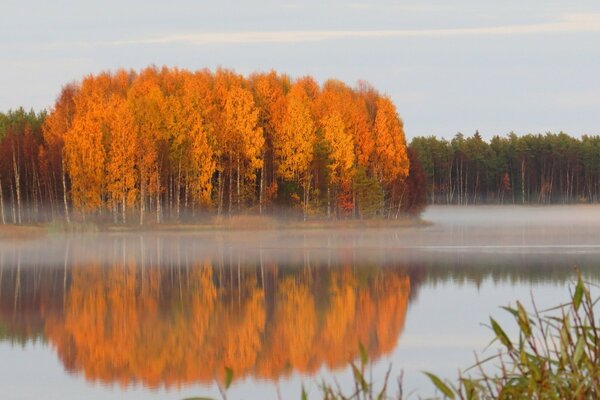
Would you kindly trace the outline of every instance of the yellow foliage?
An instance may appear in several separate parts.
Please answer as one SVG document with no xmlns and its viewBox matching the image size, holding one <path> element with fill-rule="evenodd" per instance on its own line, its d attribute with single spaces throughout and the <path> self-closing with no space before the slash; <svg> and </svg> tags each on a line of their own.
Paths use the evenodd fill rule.
<svg viewBox="0 0 600 400">
<path fill-rule="evenodd" d="M 287 97 L 287 111 L 283 122 L 281 135 L 274 139 L 274 149 L 277 165 L 278 172 L 281 177 L 288 180 L 297 180 L 306 179 L 313 157 L 314 145 L 316 138 L 316 128 L 313 116 L 311 110 L 311 102 L 309 97 L 301 84 L 295 83 Z"/>
<path fill-rule="evenodd" d="M 406 148 L 406 142 L 402 122 L 398 116 L 395 108 L 389 97 L 383 97 L 377 100 L 377 110 L 375 122 L 375 168 L 378 175 L 384 182 L 389 183 L 399 179 L 402 180 L 408 176 L 409 164 Z"/>
</svg>

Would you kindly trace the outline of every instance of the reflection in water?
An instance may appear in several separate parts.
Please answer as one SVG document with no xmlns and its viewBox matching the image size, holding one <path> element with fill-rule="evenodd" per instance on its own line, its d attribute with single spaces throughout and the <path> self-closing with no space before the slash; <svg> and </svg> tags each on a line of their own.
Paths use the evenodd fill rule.
<svg viewBox="0 0 600 400">
<path fill-rule="evenodd" d="M 101 233 L 22 241 L 0 240 L 0 344 L 5 370 L 0 372 L 2 392 L 13 387 L 16 397 L 39 397 L 62 390 L 63 397 L 86 398 L 101 392 L 101 398 L 177 397 L 181 385 L 189 389 L 188 395 L 196 395 L 193 383 L 206 384 L 222 381 L 225 366 L 232 367 L 242 398 L 268 398 L 260 388 L 275 380 L 285 393 L 299 394 L 303 376 L 337 377 L 344 386 L 347 362 L 357 356 L 358 342 L 364 343 L 372 359 L 382 359 L 374 365 L 374 379 L 384 378 L 388 356 L 399 371 L 406 371 L 406 388 L 411 391 L 423 376 L 417 371 L 439 366 L 441 376 L 451 376 L 457 368 L 472 363 L 471 351 L 484 348 L 490 335 L 479 326 L 500 305 L 529 296 L 532 287 L 542 290 L 549 307 L 564 294 L 577 266 L 589 281 L 600 283 L 600 207 L 453 207 L 430 207 L 424 217 L 436 223 L 418 228 L 348 229 L 258 231 Z M 102 385 L 80 385 L 81 379 L 69 380 L 41 359 L 54 350 L 66 370 Z M 36 396 L 30 394 L 28 375 L 52 377 L 52 383 L 39 383 Z M 35 342 L 53 349 L 23 346 Z M 218 397 L 216 385 L 204 387 Z M 146 389 L 168 386 L 168 391 Z M 124 391 L 112 385 L 128 387 Z"/>
<path fill-rule="evenodd" d="M 15 258 L 16 264 L 0 263 L 0 331 L 3 339 L 18 342 L 41 339 L 52 345 L 68 372 L 82 372 L 87 380 L 126 385 L 138 383 L 151 387 L 176 386 L 197 382 L 207 383 L 221 378 L 225 367 L 233 368 L 236 379 L 246 376 L 275 380 L 294 371 L 311 375 L 324 365 L 331 369 L 342 367 L 357 356 L 359 341 L 363 343 L 374 360 L 394 348 L 403 327 L 411 286 L 406 267 L 355 265 L 349 262 L 333 265 L 310 259 L 310 253 L 298 255 L 304 262 L 283 267 L 269 257 L 245 258 L 238 252 L 223 252 L 220 257 L 207 257 L 202 260 L 187 258 L 185 252 L 174 253 L 172 258 L 157 254 L 165 250 L 163 246 L 146 247 L 140 256 L 141 249 L 126 239 L 113 242 L 111 254 L 94 263 L 89 253 L 78 258 L 78 250 L 66 244 L 63 265 L 22 265 L 20 252 L 0 255 L 4 258 Z"/>
<path fill-rule="evenodd" d="M 581 236 L 561 236 L 557 231 L 532 228 L 524 236 L 494 229 L 457 231 L 454 226 L 410 230 L 278 232 L 104 234 L 0 243 L 0 339 L 17 344 L 40 340 L 54 348 L 66 370 L 85 376 L 86 380 L 125 386 L 172 387 L 223 380 L 224 367 L 233 368 L 235 379 L 248 378 L 276 381 L 295 372 L 312 376 L 324 366 L 328 371 L 343 367 L 358 354 L 358 343 L 363 342 L 373 360 L 389 354 L 397 347 L 409 306 L 424 284 L 451 282 L 460 290 L 461 281 L 478 285 L 486 278 L 494 281 L 563 284 L 573 276 L 573 266 L 578 266 L 586 277 L 598 282 L 598 235 L 586 232 Z M 434 320 L 440 316 L 431 314 L 418 317 Z M 452 304 L 453 299 L 438 299 Z M 527 237 L 526 247 L 519 245 Z M 459 302 L 456 307 L 470 307 Z"/>
</svg>

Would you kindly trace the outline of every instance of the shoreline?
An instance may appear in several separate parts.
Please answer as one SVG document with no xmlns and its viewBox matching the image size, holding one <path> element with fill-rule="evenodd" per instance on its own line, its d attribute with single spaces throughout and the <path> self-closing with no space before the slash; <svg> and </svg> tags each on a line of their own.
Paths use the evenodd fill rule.
<svg viewBox="0 0 600 400">
<path fill-rule="evenodd" d="M 412 217 L 406 216 L 391 220 L 381 219 L 347 220 L 323 220 L 293 221 L 269 217 L 249 216 L 234 216 L 210 220 L 205 222 L 181 223 L 169 223 L 137 225 L 136 224 L 126 225 L 99 223 L 87 223 L 73 222 L 69 224 L 62 222 L 39 224 L 0 224 L 0 240 L 13 240 L 32 239 L 55 234 L 121 233 L 150 232 L 186 233 L 203 232 L 270 231 L 358 229 L 412 228 L 428 226 L 432 224 L 420 217 Z"/>
</svg>

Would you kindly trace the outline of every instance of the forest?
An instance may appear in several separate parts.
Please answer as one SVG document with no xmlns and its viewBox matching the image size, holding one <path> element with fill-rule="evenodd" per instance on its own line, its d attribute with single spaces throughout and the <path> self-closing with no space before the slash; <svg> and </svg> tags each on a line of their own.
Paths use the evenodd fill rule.
<svg viewBox="0 0 600 400">
<path fill-rule="evenodd" d="M 600 136 L 584 135 L 580 138 L 575 138 L 563 133 L 529 134 L 521 136 L 511 133 L 505 137 L 495 136 L 489 141 L 484 141 L 477 131 L 471 138 L 458 134 L 450 141 L 433 137 L 415 137 L 409 145 L 416 153 L 426 176 L 428 204 L 543 204 L 596 203 L 600 202 Z"/>
<path fill-rule="evenodd" d="M 354 89 L 337 80 L 329 80 L 320 85 L 311 77 L 292 79 L 276 72 L 256 73 L 246 77 L 225 69 L 195 71 L 150 67 L 138 72 L 122 70 L 87 76 L 80 81 L 65 86 L 51 109 L 40 113 L 20 109 L 0 115 L 0 222 L 18 224 L 59 220 L 97 221 L 111 223 L 140 223 L 181 222 L 214 215 L 265 214 L 298 218 L 396 218 L 405 213 L 418 214 L 425 206 L 424 176 L 413 154 L 407 147 L 402 122 L 392 101 L 362 81 Z"/>
<path fill-rule="evenodd" d="M 65 85 L 52 108 L 38 113 L 19 109 L 0 114 L 0 224 L 86 221 L 139 224 L 195 221 L 206 217 L 251 214 L 304 219 L 397 218 L 402 215 L 418 215 L 427 204 L 539 204 L 594 203 L 600 202 L 600 136 L 572 137 L 564 133 L 495 136 L 486 142 L 477 131 L 471 138 L 459 133 L 450 140 L 434 137 L 415 137 L 407 147 L 403 123 L 392 100 L 362 80 L 354 88 L 334 79 L 319 85 L 311 76 L 294 79 L 274 71 L 243 76 L 227 69 L 191 71 L 177 69 L 149 67 L 138 72 L 122 70 L 85 76 L 81 81 Z"/>
</svg>

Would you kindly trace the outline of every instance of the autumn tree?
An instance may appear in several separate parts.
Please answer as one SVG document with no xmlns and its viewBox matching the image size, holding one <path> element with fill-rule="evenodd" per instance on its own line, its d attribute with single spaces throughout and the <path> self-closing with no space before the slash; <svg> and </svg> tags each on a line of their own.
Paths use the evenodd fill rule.
<svg viewBox="0 0 600 400">
<path fill-rule="evenodd" d="M 83 211 L 95 211 L 102 206 L 102 200 L 105 172 L 106 150 L 105 145 L 106 111 L 108 107 L 108 99 L 110 87 L 110 75 L 102 74 L 97 77 L 89 76 L 83 80 L 80 90 L 74 100 L 75 106 L 75 113 L 71 127 L 64 136 L 66 161 L 71 183 L 71 195 L 74 206 Z"/>
<path fill-rule="evenodd" d="M 285 180 L 293 180 L 299 183 L 303 189 L 303 199 L 304 219 L 307 219 L 308 203 L 310 196 L 310 189 L 312 177 L 310 171 L 316 137 L 316 127 L 311 110 L 311 102 L 309 96 L 302 84 L 296 83 L 291 89 L 287 97 L 287 109 L 283 122 L 281 135 L 274 141 L 274 149 L 278 175 Z"/>
<path fill-rule="evenodd" d="M 135 158 L 139 176 L 137 180 L 140 193 L 140 224 L 144 224 L 145 220 L 146 209 L 154 197 L 154 204 L 156 216 L 156 222 L 160 222 L 162 214 L 161 207 L 161 199 L 162 185 L 160 181 L 159 144 L 165 137 L 165 130 L 162 115 L 163 106 L 165 99 L 158 82 L 158 72 L 151 67 L 142 72 L 132 84 L 127 95 L 129 106 L 134 118 L 137 149 Z"/>
<path fill-rule="evenodd" d="M 394 206 L 393 202 L 398 194 L 399 187 L 408 175 L 409 169 L 409 162 L 406 151 L 406 144 L 402 122 L 398 116 L 395 108 L 391 100 L 387 97 L 383 97 L 378 99 L 376 104 L 377 108 L 374 129 L 374 134 L 376 146 L 374 152 L 374 170 L 376 175 L 383 185 L 387 186 L 391 193 L 389 193 L 390 202 L 389 207 L 390 214 Z M 401 207 L 398 200 L 397 207 Z"/>
<path fill-rule="evenodd" d="M 191 147 L 190 152 L 191 158 L 190 177 L 189 175 L 191 189 L 194 200 L 200 204 L 209 205 L 211 200 L 212 188 L 212 177 L 216 170 L 216 159 L 214 151 L 207 133 L 200 116 L 197 116 L 196 122 L 192 127 L 190 132 L 191 136 Z"/>
<path fill-rule="evenodd" d="M 136 155 L 138 151 L 137 144 L 137 136 L 135 130 L 133 115 L 125 98 L 115 95 L 110 101 L 107 109 L 111 116 L 107 123 L 110 136 L 110 145 L 108 155 L 106 174 L 108 192 L 112 203 L 115 221 L 117 212 L 117 203 L 121 205 L 122 222 L 126 223 L 127 209 L 136 204 L 138 196 L 137 185 L 137 174 Z"/>
<path fill-rule="evenodd" d="M 290 84 L 289 78 L 285 76 L 278 76 L 273 70 L 269 73 L 259 74 L 254 74 L 250 76 L 250 84 L 252 88 L 256 104 L 259 110 L 259 125 L 262 127 L 265 140 L 265 144 L 262 157 L 263 161 L 263 167 L 261 170 L 259 190 L 259 213 L 262 213 L 265 205 L 273 200 L 277 185 L 276 181 L 274 151 L 273 147 L 276 140 L 281 133 L 286 111 L 286 94 L 289 90 Z"/>
<path fill-rule="evenodd" d="M 330 212 L 329 206 L 330 186 L 340 190 L 342 194 L 345 188 L 347 192 L 351 187 L 352 171 L 354 164 L 355 157 L 352 136 L 347 130 L 343 121 L 339 113 L 334 113 L 326 116 L 322 121 L 324 136 L 329 152 L 329 160 L 328 171 L 329 183 L 327 191 L 328 203 L 328 216 Z"/>
<path fill-rule="evenodd" d="M 228 91 L 224 109 L 225 129 L 227 141 L 226 146 L 229 162 L 229 212 L 232 212 L 233 191 L 232 186 L 233 168 L 235 168 L 236 184 L 236 199 L 238 211 L 240 210 L 242 198 L 241 187 L 246 180 L 253 184 L 256 180 L 256 174 L 264 165 L 262 160 L 264 141 L 262 128 L 258 126 L 259 111 L 254 102 L 252 94 L 249 90 L 241 87 L 235 87 Z"/>
<path fill-rule="evenodd" d="M 72 84 L 64 86 L 53 108 L 44 122 L 43 129 L 43 137 L 45 142 L 45 146 L 41 147 L 41 157 L 46 167 L 44 171 L 48 185 L 54 199 L 55 203 L 59 203 L 59 193 L 62 193 L 62 200 L 66 222 L 70 224 L 70 218 L 68 201 L 67 180 L 67 172 L 65 160 L 64 138 L 67 132 L 71 129 L 72 123 L 75 113 L 75 106 L 74 99 L 79 89 L 76 85 Z"/>
<path fill-rule="evenodd" d="M 189 129 L 187 133 L 190 143 L 190 156 L 186 166 L 186 180 L 193 203 L 203 206 L 212 206 L 213 178 L 217 170 L 218 150 L 215 135 L 216 108 L 214 98 L 213 85 L 214 81 L 212 75 L 209 71 L 205 70 L 186 75 L 183 84 L 183 98 L 182 102 Z M 185 196 L 185 207 L 188 208 L 188 191 L 186 187 Z"/>
</svg>

